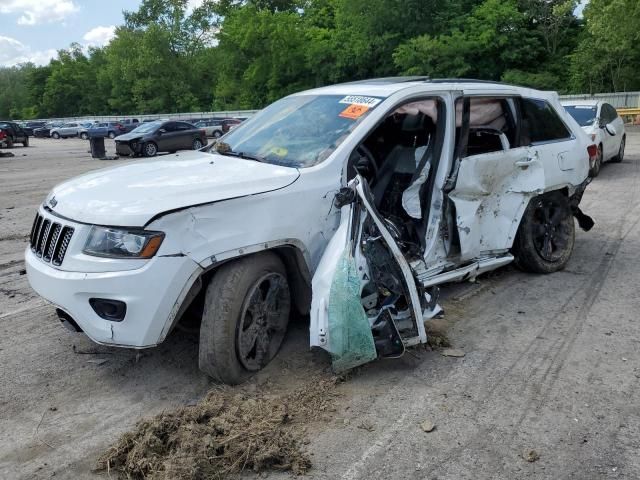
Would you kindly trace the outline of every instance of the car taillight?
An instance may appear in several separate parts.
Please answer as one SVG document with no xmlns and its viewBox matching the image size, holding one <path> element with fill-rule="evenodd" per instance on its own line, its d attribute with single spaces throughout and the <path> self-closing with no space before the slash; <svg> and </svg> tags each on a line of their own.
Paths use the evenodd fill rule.
<svg viewBox="0 0 640 480">
<path fill-rule="evenodd" d="M 6 137 L 6 133 L 2 130 L 0 130 L 0 139 L 2 139 Z"/>
<path fill-rule="evenodd" d="M 594 144 L 587 146 L 587 149 L 589 156 L 590 159 L 593 159 L 597 157 L 598 147 Z"/>
</svg>

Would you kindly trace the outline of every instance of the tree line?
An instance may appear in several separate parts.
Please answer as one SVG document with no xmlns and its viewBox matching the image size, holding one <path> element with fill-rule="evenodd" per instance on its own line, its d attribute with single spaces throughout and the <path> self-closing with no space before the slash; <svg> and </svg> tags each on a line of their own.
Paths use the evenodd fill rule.
<svg viewBox="0 0 640 480">
<path fill-rule="evenodd" d="M 635 68 L 640 60 L 640 4 L 637 0 L 590 0 L 581 19 L 574 15 L 578 0 L 205 0 L 200 7 L 190 9 L 186 0 L 143 0 L 137 11 L 124 11 L 124 23 L 116 29 L 115 37 L 106 47 L 86 49 L 74 43 L 43 67 L 29 63 L 0 69 L 0 118 L 20 119 L 107 114 L 121 115 L 260 108 L 281 97 L 300 90 L 345 81 L 392 75 L 427 75 L 431 77 L 462 77 L 501 81 L 565 93 L 640 90 L 640 76 Z"/>
</svg>

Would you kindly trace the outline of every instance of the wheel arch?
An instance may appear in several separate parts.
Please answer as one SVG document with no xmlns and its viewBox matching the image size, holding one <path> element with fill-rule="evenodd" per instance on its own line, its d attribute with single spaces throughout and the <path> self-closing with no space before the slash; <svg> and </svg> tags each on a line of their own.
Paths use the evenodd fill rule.
<svg viewBox="0 0 640 480">
<path fill-rule="evenodd" d="M 184 288 L 184 294 L 180 301 L 180 305 L 175 306 L 176 315 L 171 321 L 171 325 L 168 329 L 167 333 L 173 329 L 183 316 L 192 306 L 198 309 L 198 303 L 203 300 L 206 287 L 222 265 L 244 258 L 257 255 L 266 252 L 274 252 L 284 264 L 292 296 L 292 304 L 295 308 L 297 313 L 304 316 L 309 314 L 311 306 L 311 274 L 305 254 L 301 247 L 292 243 L 278 243 L 273 245 L 263 244 L 262 250 L 250 247 L 236 249 L 234 255 L 227 256 L 223 259 L 213 261 L 206 267 L 200 264 L 201 268 L 198 274 L 191 278 L 189 282 Z"/>
</svg>

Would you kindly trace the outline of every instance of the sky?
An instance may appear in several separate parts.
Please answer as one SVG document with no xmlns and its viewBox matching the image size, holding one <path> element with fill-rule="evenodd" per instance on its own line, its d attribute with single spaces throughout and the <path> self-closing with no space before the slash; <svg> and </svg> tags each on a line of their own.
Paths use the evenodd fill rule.
<svg viewBox="0 0 640 480">
<path fill-rule="evenodd" d="M 55 57 L 57 50 L 68 48 L 71 43 L 76 42 L 84 46 L 103 46 L 112 39 L 115 26 L 123 24 L 122 10 L 136 10 L 142 0 L 0 0 L 0 66 L 12 66 L 20 63 L 31 62 L 40 65 L 47 64 L 51 58 Z M 581 0 L 580 5 L 575 13 L 579 16 L 588 0 Z M 190 0 L 191 6 L 199 4 L 202 0 Z"/>
<path fill-rule="evenodd" d="M 9 66 L 28 61 L 41 65 L 46 63 L 55 56 L 57 50 L 67 48 L 73 41 L 85 46 L 101 46 L 109 42 L 112 37 L 115 26 L 123 23 L 122 10 L 137 10 L 141 0 L 0 0 L 0 66 Z"/>
</svg>

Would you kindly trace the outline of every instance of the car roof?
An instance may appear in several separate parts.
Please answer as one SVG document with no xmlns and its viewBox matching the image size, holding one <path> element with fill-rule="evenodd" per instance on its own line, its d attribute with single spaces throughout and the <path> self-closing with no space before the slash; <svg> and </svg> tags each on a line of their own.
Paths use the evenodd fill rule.
<svg viewBox="0 0 640 480">
<path fill-rule="evenodd" d="M 463 90 L 469 92 L 475 91 L 479 92 L 486 91 L 495 94 L 503 94 L 520 95 L 535 98 L 548 99 L 556 96 L 557 92 L 543 91 L 493 81 L 470 79 L 452 79 L 448 78 L 434 79 L 423 76 L 406 76 L 404 77 L 387 77 L 370 79 L 351 82 L 322 87 L 293 94 L 297 95 L 366 95 L 380 97 L 387 97 L 402 90 L 413 87 L 422 87 L 425 93 L 451 90 L 458 91 Z"/>
</svg>

